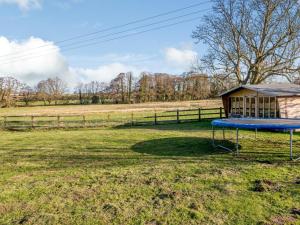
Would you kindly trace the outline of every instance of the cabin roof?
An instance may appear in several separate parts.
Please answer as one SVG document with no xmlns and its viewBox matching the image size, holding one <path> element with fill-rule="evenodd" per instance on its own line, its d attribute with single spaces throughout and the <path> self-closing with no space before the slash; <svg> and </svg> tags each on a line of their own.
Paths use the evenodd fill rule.
<svg viewBox="0 0 300 225">
<path fill-rule="evenodd" d="M 300 85 L 284 83 L 276 83 L 272 84 L 268 84 L 250 85 L 242 85 L 225 92 L 220 95 L 221 96 L 228 95 L 234 92 L 238 91 L 242 89 L 246 89 L 250 90 L 263 94 L 270 96 L 300 96 Z"/>
</svg>

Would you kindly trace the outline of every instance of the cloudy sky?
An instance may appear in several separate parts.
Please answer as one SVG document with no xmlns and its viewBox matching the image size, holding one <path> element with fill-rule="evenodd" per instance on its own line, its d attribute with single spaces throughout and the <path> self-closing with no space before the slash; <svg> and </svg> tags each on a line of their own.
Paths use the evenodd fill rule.
<svg viewBox="0 0 300 225">
<path fill-rule="evenodd" d="M 150 1 L 130 0 L 123 1 L 115 0 L 0 0 L 0 76 L 14 76 L 27 83 L 33 85 L 40 80 L 50 77 L 58 76 L 67 81 L 71 86 L 75 86 L 78 82 L 85 82 L 96 80 L 108 82 L 120 72 L 132 71 L 136 75 L 143 71 L 154 72 L 165 72 L 175 74 L 179 74 L 188 70 L 195 59 L 205 51 L 205 47 L 199 44 L 195 44 L 190 35 L 200 21 L 200 17 L 210 9 L 210 5 L 204 0 L 187 0 L 183 1 L 175 0 L 154 0 Z M 195 4 L 199 5 L 163 16 L 154 18 L 137 23 L 126 25 L 130 22 L 186 7 Z"/>
</svg>

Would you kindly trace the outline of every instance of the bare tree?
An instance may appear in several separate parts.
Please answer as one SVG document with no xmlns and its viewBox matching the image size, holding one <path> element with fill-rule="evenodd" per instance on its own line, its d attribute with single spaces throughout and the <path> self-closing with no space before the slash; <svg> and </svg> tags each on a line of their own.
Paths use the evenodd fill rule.
<svg viewBox="0 0 300 225">
<path fill-rule="evenodd" d="M 293 76 L 299 72 L 300 40 L 300 9 L 298 0 L 214 0 L 213 12 L 209 15 L 205 16 L 202 24 L 193 32 L 193 36 L 197 41 L 201 41 L 208 45 L 210 51 L 202 60 L 203 65 L 215 74 L 221 74 L 235 78 L 241 84 L 257 84 L 263 82 L 271 77 L 277 76 L 284 77 L 291 81 Z"/>
<path fill-rule="evenodd" d="M 154 101 L 154 77 L 151 73 L 143 72 L 142 72 L 138 81 L 137 82 L 136 86 L 137 92 L 137 96 L 138 102 L 145 102 Z"/>
<path fill-rule="evenodd" d="M 210 94 L 210 87 L 208 75 L 204 74 L 195 73 L 193 72 L 189 72 L 191 73 L 187 73 L 184 77 L 184 99 L 187 100 L 196 100 L 203 99 L 207 98 Z"/>
<path fill-rule="evenodd" d="M 53 78 L 48 78 L 47 80 L 43 80 L 39 82 L 36 88 L 38 96 L 44 101 L 44 105 L 47 100 L 50 105 L 52 101 L 55 101 L 55 104 L 57 104 L 60 99 L 66 91 L 67 90 L 67 86 L 65 82 L 59 78 L 57 77 Z"/>
<path fill-rule="evenodd" d="M 21 88 L 25 85 L 18 80 L 12 77 L 0 77 L 0 103 L 1 107 L 9 107 L 13 105 L 16 101 L 18 99 Z"/>
<path fill-rule="evenodd" d="M 127 72 L 125 76 L 126 80 L 126 84 L 127 94 L 128 103 L 132 103 L 132 99 L 133 87 L 134 84 L 132 83 L 134 82 L 133 77 L 133 73 L 131 72 Z"/>
<path fill-rule="evenodd" d="M 114 79 L 110 82 L 110 86 L 109 88 L 111 95 L 112 98 L 114 98 L 116 103 L 120 102 L 125 103 L 131 103 L 134 84 L 133 85 L 134 79 L 133 81 L 133 76 L 132 72 L 128 72 L 126 73 L 121 73 Z"/>
<path fill-rule="evenodd" d="M 30 102 L 34 100 L 35 98 L 35 92 L 30 86 L 26 85 L 25 85 L 21 88 L 20 93 L 20 100 L 24 102 L 26 106 L 28 106 Z"/>
</svg>

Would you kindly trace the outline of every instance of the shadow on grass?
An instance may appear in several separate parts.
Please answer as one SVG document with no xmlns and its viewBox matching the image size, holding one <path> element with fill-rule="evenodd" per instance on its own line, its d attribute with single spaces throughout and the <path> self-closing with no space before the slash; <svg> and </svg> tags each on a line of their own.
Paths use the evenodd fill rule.
<svg viewBox="0 0 300 225">
<path fill-rule="evenodd" d="M 170 138 L 154 139 L 138 143 L 132 146 L 132 150 L 139 153 L 154 155 L 159 156 L 171 156 L 192 157 L 199 157 L 209 155 L 221 154 L 226 152 L 222 150 L 213 148 L 211 143 L 211 139 L 204 138 L 188 137 L 173 137 L 175 138 Z M 230 148 L 234 148 L 234 143 L 227 141 L 225 141 L 225 145 Z"/>
<path fill-rule="evenodd" d="M 187 137 L 176 137 L 172 138 L 168 138 L 154 139 L 136 143 L 129 148 L 106 147 L 96 146 L 89 146 L 83 149 L 78 148 L 78 149 L 67 148 L 63 149 L 59 147 L 53 148 L 46 148 L 42 149 L 38 148 L 29 148 L 25 149 L 19 148 L 14 148 L 7 146 L 0 150 L 6 155 L 1 159 L 1 163 L 8 163 L 12 165 L 19 163 L 19 166 L 14 170 L 24 170 L 26 167 L 26 171 L 45 170 L 51 168 L 52 170 L 70 168 L 101 168 L 108 169 L 114 167 L 120 167 L 124 168 L 128 166 L 139 165 L 152 165 L 154 162 L 163 164 L 171 162 L 167 160 L 174 160 L 178 163 L 183 163 L 196 162 L 200 160 L 207 159 L 211 156 L 219 155 L 221 157 L 215 157 L 213 161 L 228 161 L 228 157 L 223 158 L 223 153 L 228 154 L 224 151 L 219 149 L 214 149 L 211 144 L 211 140 L 207 138 Z M 226 145 L 233 146 L 233 143 L 228 142 Z"/>
</svg>

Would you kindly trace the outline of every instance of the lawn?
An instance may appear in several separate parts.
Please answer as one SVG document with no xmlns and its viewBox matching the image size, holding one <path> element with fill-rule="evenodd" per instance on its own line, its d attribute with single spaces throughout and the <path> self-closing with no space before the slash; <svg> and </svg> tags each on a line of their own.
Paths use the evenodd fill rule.
<svg viewBox="0 0 300 225">
<path fill-rule="evenodd" d="M 134 127 L 110 127 L 94 129 L 61 130 L 41 130 L 21 132 L 1 131 L 0 166 L 0 224 L 146 224 L 150 225 L 167 224 L 300 224 L 300 162 L 289 162 L 288 134 L 260 132 L 255 140 L 253 132 L 241 131 L 241 154 L 238 158 L 231 154 L 211 148 L 210 140 L 209 123 L 197 123 Z M 300 135 L 295 134 L 295 149 L 300 149 Z M 227 132 L 226 137 L 233 137 L 233 132 Z M 221 138 L 220 131 L 217 138 Z M 229 141 L 226 145 L 233 145 Z"/>
</svg>

